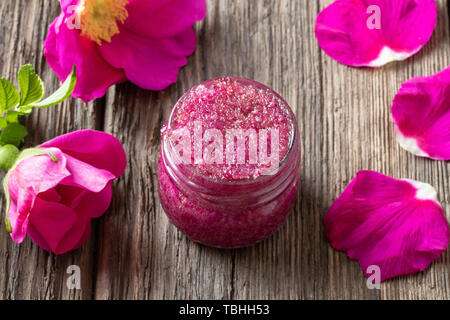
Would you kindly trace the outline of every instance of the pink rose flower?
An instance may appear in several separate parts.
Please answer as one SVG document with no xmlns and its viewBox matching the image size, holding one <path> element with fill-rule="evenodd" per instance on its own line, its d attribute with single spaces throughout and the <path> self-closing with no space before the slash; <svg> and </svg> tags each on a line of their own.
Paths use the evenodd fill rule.
<svg viewBox="0 0 450 320">
<path fill-rule="evenodd" d="M 78 81 L 73 95 L 87 101 L 104 96 L 108 88 L 112 85 L 128 80 L 145 89 L 152 90 L 161 90 L 176 82 L 179 69 L 187 63 L 187 57 L 194 52 L 196 44 L 196 36 L 192 26 L 195 22 L 203 19 L 206 13 L 206 0 L 160 0 L 156 1 L 136 0 L 61 0 L 61 13 L 51 25 L 44 46 L 44 54 L 49 64 L 61 80 L 65 79 L 70 73 L 74 64 L 77 66 Z"/>
<path fill-rule="evenodd" d="M 91 219 L 99 217 L 106 211 L 110 204 L 112 182 L 124 172 L 126 165 L 126 155 L 119 141 L 111 135 L 102 132 L 90 130 L 81 130 L 60 136 L 41 145 L 38 149 L 48 153 L 29 156 L 19 160 L 6 176 L 10 199 L 8 217 L 11 227 L 11 238 L 18 243 L 22 242 L 27 234 L 36 243 L 45 250 L 60 254 L 79 248 L 89 237 Z"/>
</svg>

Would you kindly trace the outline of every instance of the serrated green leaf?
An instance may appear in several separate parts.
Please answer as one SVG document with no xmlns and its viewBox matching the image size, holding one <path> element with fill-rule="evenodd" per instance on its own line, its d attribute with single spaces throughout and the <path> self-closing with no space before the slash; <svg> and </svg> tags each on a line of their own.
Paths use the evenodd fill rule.
<svg viewBox="0 0 450 320">
<path fill-rule="evenodd" d="M 18 74 L 19 87 L 21 91 L 20 106 L 25 106 L 30 104 L 41 100 L 44 94 L 44 85 L 40 77 L 36 74 L 32 65 L 28 64 L 23 66 L 22 66 Z"/>
<path fill-rule="evenodd" d="M 0 110 L 3 111 L 16 106 L 20 101 L 20 97 L 18 91 L 12 83 L 6 79 L 0 78 Z"/>
<path fill-rule="evenodd" d="M 21 142 L 27 135 L 27 131 L 25 127 L 18 123 L 9 123 L 2 131 L 0 134 L 0 143 L 3 145 L 7 144 L 11 144 L 17 146 L 18 148 Z"/>
<path fill-rule="evenodd" d="M 72 93 L 75 87 L 77 79 L 76 74 L 76 66 L 74 66 L 71 73 L 66 79 L 60 88 L 51 95 L 45 99 L 40 102 L 30 104 L 30 107 L 45 108 L 56 105 L 62 102 L 68 98 Z"/>
</svg>

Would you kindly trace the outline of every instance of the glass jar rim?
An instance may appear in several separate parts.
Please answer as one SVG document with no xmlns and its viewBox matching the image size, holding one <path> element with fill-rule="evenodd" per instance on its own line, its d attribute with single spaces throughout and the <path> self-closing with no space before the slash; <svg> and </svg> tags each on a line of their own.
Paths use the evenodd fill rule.
<svg viewBox="0 0 450 320">
<path fill-rule="evenodd" d="M 217 77 L 198 84 L 186 91 L 176 103 L 172 110 L 167 123 L 167 127 L 162 130 L 172 131 L 172 126 L 174 115 L 177 109 L 192 90 L 200 86 L 206 86 L 216 81 L 227 79 L 231 79 L 245 85 L 251 85 L 259 89 L 268 91 L 278 99 L 283 105 L 287 112 L 287 114 L 292 125 L 288 143 L 288 150 L 279 164 L 279 166 L 272 171 L 254 178 L 235 180 L 219 180 L 195 170 L 194 166 L 185 166 L 191 177 L 194 176 L 211 185 L 218 184 L 216 185 L 234 187 L 255 185 L 264 184 L 271 180 L 276 176 L 278 171 L 286 165 L 292 157 L 293 147 L 297 142 L 298 145 L 299 136 L 297 120 L 292 110 L 287 102 L 275 91 L 271 88 L 261 83 L 251 79 L 238 77 Z M 175 152 L 173 156 L 177 157 L 176 162 L 182 163 L 182 159 Z M 173 151 L 174 145 L 168 138 L 168 145 Z"/>
</svg>

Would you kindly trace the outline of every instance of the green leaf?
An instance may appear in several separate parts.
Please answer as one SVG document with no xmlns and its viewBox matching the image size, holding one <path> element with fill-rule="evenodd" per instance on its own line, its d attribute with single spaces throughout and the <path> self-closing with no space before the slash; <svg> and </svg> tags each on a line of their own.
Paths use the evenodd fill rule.
<svg viewBox="0 0 450 320">
<path fill-rule="evenodd" d="M 20 106 L 25 106 L 30 104 L 41 100 L 44 94 L 44 85 L 40 77 L 36 74 L 32 65 L 28 64 L 23 66 L 22 66 L 18 74 L 19 85 L 21 92 Z"/>
<path fill-rule="evenodd" d="M 71 73 L 66 79 L 60 88 L 51 95 L 42 101 L 37 103 L 31 103 L 29 107 L 44 108 L 56 105 L 62 102 L 68 98 L 72 93 L 75 87 L 77 79 L 76 74 L 76 66 L 74 66 Z"/>
<path fill-rule="evenodd" d="M 1 147 L 0 148 L 0 168 L 6 171 L 13 167 L 19 155 L 19 150 L 16 146 L 9 144 L 8 144 Z"/>
<path fill-rule="evenodd" d="M 6 114 L 6 119 L 7 123 L 13 123 L 18 122 L 18 116 L 23 114 L 20 113 L 20 112 L 12 110 L 8 110 Z"/>
<path fill-rule="evenodd" d="M 0 129 L 2 129 L 6 127 L 7 125 L 7 120 L 4 118 L 0 118 Z"/>
<path fill-rule="evenodd" d="M 9 144 L 16 145 L 18 148 L 22 140 L 26 137 L 27 133 L 27 131 L 25 127 L 18 123 L 9 123 L 2 131 L 0 134 L 0 142 L 2 145 Z"/>
<path fill-rule="evenodd" d="M 11 82 L 5 79 L 1 78 L 0 79 L 0 110 L 3 111 L 16 106 L 19 102 L 20 101 L 20 97 L 18 91 Z"/>
</svg>

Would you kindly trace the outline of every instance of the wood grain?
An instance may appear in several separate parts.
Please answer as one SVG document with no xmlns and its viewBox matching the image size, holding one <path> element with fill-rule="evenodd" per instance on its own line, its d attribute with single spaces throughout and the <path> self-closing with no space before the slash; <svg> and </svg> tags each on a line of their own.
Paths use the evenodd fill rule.
<svg viewBox="0 0 450 320">
<path fill-rule="evenodd" d="M 5 230 L 2 217 L 1 221 L 0 244 L 0 299 L 52 299 L 56 298 L 69 299 L 90 298 L 93 294 L 92 290 L 95 277 L 93 270 L 94 265 L 95 237 L 91 237 L 83 248 L 74 252 L 61 256 L 50 254 L 40 249 L 28 238 L 20 245 L 15 244 Z M 43 42 L 47 34 L 47 27 L 59 12 L 59 4 L 55 1 L 45 1 L 8 0 L 0 2 L 0 14 L 2 18 L 0 24 L 0 64 L 1 76 L 16 81 L 16 74 L 22 64 L 32 63 L 46 84 L 48 92 L 55 90 L 59 85 L 57 78 L 47 65 L 42 56 L 43 48 Z M 26 147 L 39 144 L 56 136 L 73 130 L 85 128 L 100 128 L 102 113 L 97 107 L 101 102 L 86 104 L 74 99 L 52 109 L 35 111 L 26 124 L 29 131 L 29 135 L 25 142 Z M 82 284 L 82 290 L 76 291 L 67 289 L 66 282 L 67 277 L 66 270 L 72 264 L 79 265 L 83 271 Z M 4 202 L 2 201 L 1 211 L 3 216 L 5 209 Z"/>
<path fill-rule="evenodd" d="M 27 124 L 30 134 L 25 145 L 33 145 L 68 131 L 86 128 L 95 128 L 114 134 L 123 144 L 128 156 L 128 171 L 115 183 L 112 204 L 106 215 L 95 221 L 90 239 L 80 250 L 61 256 L 46 253 L 27 239 L 22 245 L 13 244 L 6 232 L 0 232 L 0 299 L 92 299 L 411 299 L 450 299 L 450 254 L 449 250 L 425 272 L 384 282 L 380 290 L 369 290 L 358 263 L 330 247 L 324 235 L 322 219 L 328 208 L 358 171 L 364 169 L 376 170 L 392 176 L 415 179 L 433 184 L 438 190 L 441 201 L 450 219 L 449 163 L 418 159 L 397 146 L 390 116 L 390 104 L 401 83 L 414 76 L 432 74 L 450 65 L 449 1 L 439 0 L 439 22 L 432 39 L 420 53 L 405 62 L 392 64 L 377 70 L 352 69 L 339 64 L 320 51 L 314 36 L 314 21 L 318 12 L 333 1 L 277 0 L 209 0 L 207 18 L 196 25 L 198 48 L 180 73 L 178 82 L 162 92 L 148 92 L 128 83 L 112 87 L 105 98 L 86 104 L 73 99 L 56 108 L 35 112 Z M 199 82 L 222 75 L 249 77 L 271 86 L 284 97 L 296 113 L 302 137 L 302 180 L 295 209 L 282 229 L 270 238 L 252 247 L 238 250 L 217 250 L 194 244 L 168 222 L 158 200 L 156 177 L 161 125 L 166 121 L 175 102 L 188 89 Z M 0 4 L 0 68 L 2 76 L 13 79 L 20 65 L 27 62 L 34 64 L 50 90 L 56 88 L 58 81 L 42 57 L 43 43 L 49 25 L 59 12 L 57 1 L 2 0 Z M 67 278 L 66 269 L 71 264 L 80 265 L 82 272 L 82 290 L 67 290 L 65 283 Z"/>
</svg>

